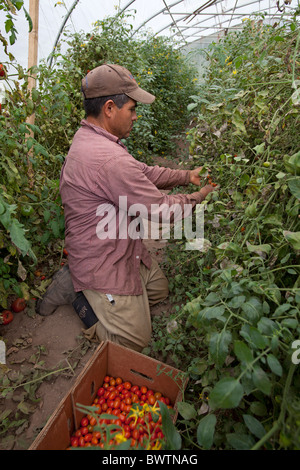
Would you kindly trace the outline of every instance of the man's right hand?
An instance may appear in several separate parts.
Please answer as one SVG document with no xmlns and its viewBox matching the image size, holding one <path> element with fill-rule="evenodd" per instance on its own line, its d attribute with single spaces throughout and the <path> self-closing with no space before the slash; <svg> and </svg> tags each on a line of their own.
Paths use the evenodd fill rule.
<svg viewBox="0 0 300 470">
<path fill-rule="evenodd" d="M 199 190 L 199 191 L 203 196 L 204 200 L 208 194 L 215 190 L 219 188 L 219 186 L 213 186 L 209 184 L 207 185 L 206 185 Z"/>
</svg>

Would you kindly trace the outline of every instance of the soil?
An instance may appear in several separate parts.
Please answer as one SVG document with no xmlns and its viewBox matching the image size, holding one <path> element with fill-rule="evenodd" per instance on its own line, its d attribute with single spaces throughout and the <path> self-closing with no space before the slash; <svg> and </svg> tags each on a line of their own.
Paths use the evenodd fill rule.
<svg viewBox="0 0 300 470">
<path fill-rule="evenodd" d="M 70 304 L 58 308 L 52 315 L 45 317 L 35 314 L 33 306 L 27 308 L 22 312 L 14 314 L 14 320 L 7 326 L 0 325 L 0 339 L 4 340 L 6 345 L 6 365 L 0 365 L 0 386 L 2 385 L 1 368 L 5 375 L 9 369 L 8 376 L 15 389 L 4 398 L 0 398 L 0 432 L 4 423 L 7 429 L 6 433 L 0 436 L 0 449 L 7 450 L 21 450 L 28 449 L 62 399 L 68 392 L 79 374 L 96 349 L 97 344 L 87 341 L 83 335 L 84 325 Z M 164 260 L 166 240 L 144 240 L 148 249 L 157 259 L 160 264 Z M 168 300 L 152 308 L 151 315 L 160 315 L 163 310 L 164 314 L 170 310 L 171 306 Z M 177 168 L 176 162 L 157 157 L 155 164 Z M 19 427 L 14 426 L 9 431 L 9 423 L 13 423 L 16 418 L 22 420 Z M 35 382 L 37 376 L 42 376 L 41 380 Z M 16 385 L 25 383 L 29 384 L 25 387 Z M 18 408 L 22 413 L 16 414 Z"/>
</svg>

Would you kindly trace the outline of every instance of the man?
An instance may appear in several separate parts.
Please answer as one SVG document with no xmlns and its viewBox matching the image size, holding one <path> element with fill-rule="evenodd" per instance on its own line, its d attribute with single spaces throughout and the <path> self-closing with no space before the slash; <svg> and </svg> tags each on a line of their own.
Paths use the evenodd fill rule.
<svg viewBox="0 0 300 470">
<path fill-rule="evenodd" d="M 136 103 L 150 104 L 155 100 L 154 96 L 140 88 L 129 71 L 118 65 L 104 64 L 89 72 L 81 82 L 86 116 L 75 135 L 61 172 L 60 191 L 64 208 L 66 226 L 65 239 L 71 277 L 65 272 L 61 279 L 65 276 L 72 285 L 70 289 L 72 303 L 74 293 L 82 293 L 95 315 L 95 323 L 89 324 L 85 334 L 88 338 L 102 341 L 108 339 L 140 352 L 148 344 L 151 337 L 150 307 L 168 297 L 168 282 L 155 259 L 151 258 L 142 240 L 143 231 L 135 208 L 143 208 L 150 221 L 152 207 L 183 207 L 187 205 L 192 208 L 202 201 L 214 188 L 208 184 L 195 193 L 170 195 L 160 192 L 181 185 L 194 184 L 200 186 L 199 168 L 191 171 L 183 170 L 173 170 L 156 166 L 151 167 L 134 159 L 128 152 L 121 140 L 128 137 L 137 118 Z"/>
</svg>

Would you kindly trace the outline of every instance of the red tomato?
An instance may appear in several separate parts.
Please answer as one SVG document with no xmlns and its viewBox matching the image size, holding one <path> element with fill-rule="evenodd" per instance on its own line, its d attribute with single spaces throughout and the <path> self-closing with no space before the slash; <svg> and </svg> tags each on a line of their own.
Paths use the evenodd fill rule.
<svg viewBox="0 0 300 470">
<path fill-rule="evenodd" d="M 113 408 L 118 409 L 120 408 L 121 401 L 120 398 L 116 398 L 114 401 L 113 406 Z"/>
<path fill-rule="evenodd" d="M 138 403 L 139 399 L 138 395 L 133 393 L 131 397 L 132 404 L 133 403 Z"/>
<path fill-rule="evenodd" d="M 129 425 L 129 428 L 132 430 L 136 429 L 136 425 L 137 426 L 135 422 L 136 421 L 131 421 Z"/>
<path fill-rule="evenodd" d="M 6 75 L 4 67 L 2 63 L 0 65 L 0 77 L 4 77 Z"/>
<path fill-rule="evenodd" d="M 74 447 L 78 447 L 79 443 L 79 441 L 78 437 L 72 437 L 71 440 L 71 446 Z"/>
<path fill-rule="evenodd" d="M 97 395 L 100 396 L 104 395 L 105 391 L 106 390 L 102 387 L 100 387 L 97 392 Z"/>
<path fill-rule="evenodd" d="M 108 400 L 115 400 L 115 399 L 117 396 L 117 392 L 115 391 L 111 391 L 108 397 Z"/>
<path fill-rule="evenodd" d="M 17 313 L 18 312 L 23 311 L 26 307 L 26 302 L 24 298 L 16 298 L 18 299 L 14 300 L 11 306 L 12 310 Z"/>
<path fill-rule="evenodd" d="M 150 395 L 148 398 L 148 402 L 150 405 L 154 405 L 156 401 L 155 397 L 153 396 L 155 395 Z"/>
<path fill-rule="evenodd" d="M 82 436 L 85 436 L 89 432 L 87 427 L 85 426 L 81 428 L 81 432 Z"/>
<path fill-rule="evenodd" d="M 132 438 L 131 441 L 130 447 L 131 445 L 131 447 L 135 447 L 137 443 L 137 440 Z"/>
<path fill-rule="evenodd" d="M 121 401 L 120 406 L 120 410 L 123 411 L 125 410 L 125 406 L 126 406 L 124 402 L 125 401 Z"/>
<path fill-rule="evenodd" d="M 95 426 L 97 423 L 97 421 L 95 417 L 91 417 L 90 420 L 90 424 L 91 426 Z"/>
<path fill-rule="evenodd" d="M 1 312 L 0 317 L 0 324 L 6 325 L 10 323 L 12 321 L 14 317 L 12 312 L 8 310 L 5 310 Z"/>
<path fill-rule="evenodd" d="M 63 250 L 63 254 L 66 256 L 68 256 L 68 251 L 64 248 Z"/>
<path fill-rule="evenodd" d="M 84 437 L 85 442 L 89 442 L 91 441 L 93 436 L 92 437 L 92 433 L 87 433 Z"/>
<path fill-rule="evenodd" d="M 130 390 L 132 385 L 131 384 L 129 381 L 125 381 L 127 382 L 124 382 L 124 388 L 128 390 Z"/>
<path fill-rule="evenodd" d="M 122 384 L 123 381 L 122 380 L 120 377 L 117 377 L 116 380 L 116 384 L 118 385 Z"/>
<path fill-rule="evenodd" d="M 132 433 L 131 434 L 133 439 L 138 440 L 140 435 L 138 430 L 137 429 L 133 429 Z"/>
<path fill-rule="evenodd" d="M 83 417 L 81 420 L 81 427 L 87 427 L 89 423 L 89 419 L 87 417 Z"/>
<path fill-rule="evenodd" d="M 148 390 L 146 386 L 141 386 L 140 389 L 142 393 L 142 395 L 146 395 L 146 394 Z"/>
</svg>

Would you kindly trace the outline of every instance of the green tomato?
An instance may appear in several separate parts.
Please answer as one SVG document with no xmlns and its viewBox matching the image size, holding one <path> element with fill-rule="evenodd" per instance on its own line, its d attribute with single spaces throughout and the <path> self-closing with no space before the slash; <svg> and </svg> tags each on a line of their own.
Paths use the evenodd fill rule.
<svg viewBox="0 0 300 470">
<path fill-rule="evenodd" d="M 263 165 L 265 168 L 271 167 L 270 166 L 270 162 L 266 161 L 268 162 L 264 162 Z"/>
<path fill-rule="evenodd" d="M 22 205 L 21 209 L 21 213 L 23 216 L 28 217 L 33 214 L 34 210 L 32 206 L 28 205 Z"/>
</svg>

